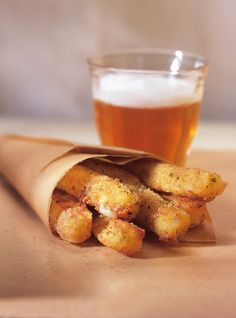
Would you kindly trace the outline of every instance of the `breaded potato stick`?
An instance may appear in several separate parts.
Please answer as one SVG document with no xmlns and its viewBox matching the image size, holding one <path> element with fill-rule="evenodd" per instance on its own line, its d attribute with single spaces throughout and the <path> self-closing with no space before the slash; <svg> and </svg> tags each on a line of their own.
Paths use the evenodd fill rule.
<svg viewBox="0 0 236 318">
<path fill-rule="evenodd" d="M 189 214 L 182 209 L 175 205 L 171 202 L 168 202 L 163 199 L 156 193 L 151 190 L 146 188 L 142 192 L 142 205 L 140 211 L 137 216 L 135 220 L 137 224 L 154 233 L 158 235 L 160 241 L 171 243 L 172 242 L 177 242 L 179 238 L 182 238 L 189 228 L 190 224 L 190 218 Z"/>
<path fill-rule="evenodd" d="M 137 226 L 124 220 L 118 219 L 114 219 L 107 217 L 102 216 L 94 218 L 96 219 L 93 222 L 93 233 L 96 238 L 104 245 L 108 247 L 112 248 L 128 256 L 131 256 L 135 254 L 141 249 L 142 245 L 142 241 L 145 235 L 145 231 Z"/>
<path fill-rule="evenodd" d="M 79 243 L 83 242 L 88 239 L 91 235 L 92 229 L 92 213 L 86 208 L 85 204 L 80 203 L 73 197 L 56 189 L 53 194 L 52 199 L 49 216 L 50 226 L 53 232 L 58 234 L 62 239 L 72 243 Z"/>
<path fill-rule="evenodd" d="M 135 192 L 140 192 L 140 189 L 145 187 L 144 186 L 136 176 L 125 169 L 115 164 L 113 164 L 103 160 L 89 159 L 84 162 L 83 165 L 88 168 L 98 173 L 101 173 L 111 178 L 118 180 L 124 184 Z"/>
<path fill-rule="evenodd" d="M 59 181 L 57 187 L 72 195 L 95 208 L 100 213 L 106 216 L 113 217 L 117 217 L 129 219 L 134 219 L 140 208 L 139 194 L 137 192 L 133 191 L 124 184 L 118 180 L 103 174 L 102 172 L 97 172 L 86 167 L 81 164 L 77 164 Z"/>
<path fill-rule="evenodd" d="M 117 166 L 103 161 L 95 160 L 88 160 L 84 164 L 92 169 L 103 173 L 111 177 L 116 178 L 129 187 L 133 191 L 139 192 L 141 202 L 141 207 L 140 211 L 137 215 L 135 220 L 138 224 L 146 229 L 155 233 L 158 235 L 160 240 L 169 242 L 172 241 L 176 241 L 185 234 L 189 227 L 190 223 L 190 217 L 185 211 L 172 203 L 162 199 L 160 195 L 147 188 L 139 181 L 137 177 L 133 175 L 123 168 Z"/>
<path fill-rule="evenodd" d="M 204 216 L 207 211 L 206 203 L 203 200 L 199 199 L 196 200 L 191 198 L 183 197 L 172 195 L 165 195 L 161 194 L 162 198 L 173 203 L 184 210 L 189 214 L 191 220 L 190 223 L 190 228 L 194 227 L 198 225 L 203 222 L 204 218 Z"/>
<path fill-rule="evenodd" d="M 223 192 L 226 184 L 218 174 L 204 170 L 193 168 L 185 168 L 165 163 L 158 163 L 150 159 L 147 159 L 142 161 L 135 161 L 128 164 L 127 167 L 131 172 L 138 176 L 141 181 L 148 187 L 156 191 L 171 193 L 180 196 L 184 196 L 194 198 L 199 198 L 205 201 L 210 201 Z"/>
</svg>

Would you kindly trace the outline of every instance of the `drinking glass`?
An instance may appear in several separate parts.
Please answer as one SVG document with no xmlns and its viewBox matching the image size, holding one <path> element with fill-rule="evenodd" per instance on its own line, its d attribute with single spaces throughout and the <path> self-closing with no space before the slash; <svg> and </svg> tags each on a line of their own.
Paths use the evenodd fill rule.
<svg viewBox="0 0 236 318">
<path fill-rule="evenodd" d="M 178 50 L 152 49 L 139 49 L 135 50 L 126 50 L 92 56 L 88 60 L 91 76 L 92 89 L 94 110 L 97 128 L 102 144 L 110 146 L 116 146 L 142 150 L 155 154 L 175 164 L 184 165 L 187 153 L 197 129 L 201 104 L 202 100 L 204 83 L 208 68 L 205 58 L 197 54 L 185 52 Z"/>
</svg>

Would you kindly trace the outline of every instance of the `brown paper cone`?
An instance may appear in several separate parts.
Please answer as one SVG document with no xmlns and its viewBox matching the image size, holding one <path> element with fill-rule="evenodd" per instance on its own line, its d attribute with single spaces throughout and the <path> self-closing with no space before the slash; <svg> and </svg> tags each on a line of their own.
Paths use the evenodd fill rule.
<svg viewBox="0 0 236 318">
<path fill-rule="evenodd" d="M 162 161 L 162 159 L 150 154 L 139 151 L 129 150 L 129 149 L 92 146 L 79 144 L 62 140 L 7 135 L 0 138 L 0 171 L 12 184 L 38 215 L 49 229 L 49 212 L 52 194 L 58 182 L 65 174 L 69 170 L 76 164 L 90 158 L 97 158 L 106 157 L 110 161 L 117 164 L 122 165 L 130 161 L 150 157 L 154 158 L 158 161 Z M 215 242 L 215 237 L 214 230 L 209 215 L 207 215 L 206 222 L 188 233 L 184 241 L 199 242 Z"/>
</svg>

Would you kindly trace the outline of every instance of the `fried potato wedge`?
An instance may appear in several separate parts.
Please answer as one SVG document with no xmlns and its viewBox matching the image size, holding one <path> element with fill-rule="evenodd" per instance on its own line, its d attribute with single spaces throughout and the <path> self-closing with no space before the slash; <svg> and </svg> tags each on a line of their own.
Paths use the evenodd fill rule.
<svg viewBox="0 0 236 318">
<path fill-rule="evenodd" d="M 133 175 L 123 168 L 117 166 L 103 161 L 95 160 L 89 160 L 85 162 L 86 166 L 96 171 L 101 172 L 108 176 L 119 179 L 119 180 L 133 191 L 138 192 L 141 200 L 141 207 L 140 211 L 137 215 L 135 221 L 137 224 L 152 232 L 156 233 L 161 241 L 171 242 L 175 242 L 186 233 L 190 224 L 190 218 L 187 212 L 172 203 L 165 200 L 158 194 L 147 188 L 139 181 L 137 177 Z"/>
<path fill-rule="evenodd" d="M 128 256 L 132 256 L 137 253 L 141 249 L 142 245 L 142 241 L 145 235 L 145 231 L 134 224 L 120 219 L 113 219 L 105 216 L 101 216 L 94 219 L 93 224 L 93 233 L 96 238 L 104 245 L 108 247 L 112 248 Z"/>
<path fill-rule="evenodd" d="M 72 195 L 95 208 L 98 212 L 106 216 L 113 217 L 117 217 L 129 219 L 134 219 L 140 208 L 140 200 L 138 192 L 133 191 L 119 180 L 108 176 L 101 172 L 95 171 L 81 164 L 77 164 L 71 169 L 66 174 L 59 182 L 57 186 L 60 189 Z"/>
<path fill-rule="evenodd" d="M 158 163 L 150 159 L 148 159 L 141 161 L 135 161 L 128 164 L 127 167 L 131 172 L 138 176 L 141 181 L 148 187 L 156 191 L 170 193 L 180 196 L 184 196 L 194 198 L 201 199 L 205 201 L 210 201 L 223 192 L 225 188 L 226 184 L 218 174 L 204 170 L 192 168 L 185 168 L 165 163 Z"/>
<path fill-rule="evenodd" d="M 59 190 L 55 190 L 53 194 L 52 199 L 50 210 L 49 217 L 50 226 L 53 232 L 58 234 L 62 239 L 72 243 L 79 243 L 83 242 L 88 239 L 91 235 L 92 229 L 92 213 L 86 208 L 85 204 L 80 203 L 73 197 Z"/>
<path fill-rule="evenodd" d="M 173 195 L 166 195 L 161 194 L 162 198 L 168 201 L 173 203 L 184 210 L 189 214 L 191 220 L 190 223 L 190 228 L 194 227 L 200 224 L 204 221 L 204 216 L 207 211 L 206 203 L 203 200 L 199 199 L 195 199 L 184 197 L 177 196 Z"/>
</svg>

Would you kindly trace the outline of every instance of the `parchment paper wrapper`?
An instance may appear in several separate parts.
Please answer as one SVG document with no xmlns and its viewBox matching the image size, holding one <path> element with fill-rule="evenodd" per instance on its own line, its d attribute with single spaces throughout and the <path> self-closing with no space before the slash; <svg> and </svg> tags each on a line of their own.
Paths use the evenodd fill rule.
<svg viewBox="0 0 236 318">
<path fill-rule="evenodd" d="M 116 164 L 123 165 L 133 160 L 141 160 L 148 157 L 153 158 L 158 161 L 163 161 L 162 159 L 147 153 L 121 148 L 115 148 L 77 144 L 72 142 L 61 140 L 9 135 L 0 137 L 0 171 L 11 183 L 37 214 L 46 226 L 49 228 L 49 212 L 52 194 L 59 180 L 76 164 L 90 158 L 104 158 Z M 182 241 L 191 242 L 215 242 L 215 233 L 209 215 L 206 215 L 205 222 L 201 225 L 189 231 Z"/>
</svg>

